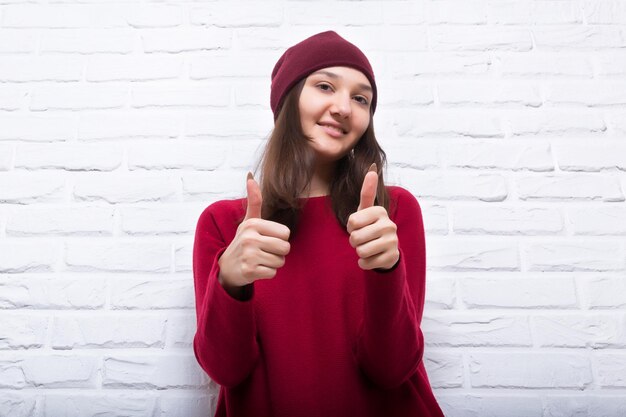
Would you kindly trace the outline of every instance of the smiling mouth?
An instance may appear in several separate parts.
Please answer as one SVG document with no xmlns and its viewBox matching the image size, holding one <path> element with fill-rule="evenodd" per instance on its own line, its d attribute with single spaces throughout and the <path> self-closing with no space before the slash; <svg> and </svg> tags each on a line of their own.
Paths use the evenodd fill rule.
<svg viewBox="0 0 626 417">
<path fill-rule="evenodd" d="M 329 125 L 325 124 L 321 124 L 317 123 L 319 126 L 331 129 L 339 134 L 346 134 L 347 132 L 342 129 Z"/>
</svg>

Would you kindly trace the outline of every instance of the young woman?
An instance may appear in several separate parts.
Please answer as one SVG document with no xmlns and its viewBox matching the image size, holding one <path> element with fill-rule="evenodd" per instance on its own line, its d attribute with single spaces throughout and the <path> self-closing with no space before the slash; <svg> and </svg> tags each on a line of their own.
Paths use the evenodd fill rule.
<svg viewBox="0 0 626 417">
<path fill-rule="evenodd" d="M 382 171 L 387 160 L 375 138 L 372 119 L 376 107 L 377 91 L 371 64 L 360 50 L 333 31 L 317 34 L 287 49 L 272 71 L 271 106 L 276 123 L 261 160 L 261 185 L 248 173 L 246 198 L 219 201 L 210 205 L 199 217 L 193 252 L 193 267 L 196 297 L 197 327 L 193 345 L 196 358 L 209 377 L 220 385 L 216 416 L 444 416 L 432 392 L 423 362 L 424 342 L 420 326 L 425 296 L 425 244 L 421 210 L 413 194 L 398 186 L 384 186 Z"/>
</svg>

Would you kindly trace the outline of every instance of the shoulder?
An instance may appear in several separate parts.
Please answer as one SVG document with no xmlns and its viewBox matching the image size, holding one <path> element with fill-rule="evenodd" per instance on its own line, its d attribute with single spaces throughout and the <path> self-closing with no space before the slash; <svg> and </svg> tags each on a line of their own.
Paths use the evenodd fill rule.
<svg viewBox="0 0 626 417">
<path fill-rule="evenodd" d="M 390 185 L 386 186 L 390 199 L 390 211 L 395 214 L 397 210 L 399 214 L 405 212 L 416 212 L 421 215 L 421 208 L 417 199 L 410 191 L 400 186 Z"/>
<path fill-rule="evenodd" d="M 203 229 L 208 226 L 212 226 L 220 228 L 225 227 L 236 227 L 245 216 L 246 198 L 239 198 L 237 199 L 230 199 L 215 201 L 205 208 L 200 215 L 198 221 L 198 227 Z"/>
</svg>

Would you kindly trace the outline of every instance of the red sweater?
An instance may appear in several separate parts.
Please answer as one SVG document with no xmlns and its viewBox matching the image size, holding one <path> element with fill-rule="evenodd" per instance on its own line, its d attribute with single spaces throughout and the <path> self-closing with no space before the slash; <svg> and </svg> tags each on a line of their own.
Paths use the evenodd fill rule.
<svg viewBox="0 0 626 417">
<path fill-rule="evenodd" d="M 357 264 L 358 255 L 349 242 L 349 234 L 334 217 L 329 196 L 307 198 L 301 213 L 297 231 L 290 236 L 290 251 L 274 279 L 255 281 L 251 300 L 241 301 L 232 298 L 218 282 L 218 259 L 234 237 L 239 223 L 245 215 L 245 199 L 217 201 L 206 208 L 199 218 L 193 251 L 193 269 L 195 286 L 197 325 L 193 346 L 198 363 L 220 387 L 216 416 L 294 417 L 303 416 L 400 416 L 439 417 L 443 414 L 433 395 L 423 363 L 424 341 L 420 326 L 425 296 L 425 243 L 421 210 L 414 196 L 402 187 L 388 186 L 391 200 L 389 215 L 398 227 L 400 261 L 389 271 L 362 270 Z"/>
</svg>

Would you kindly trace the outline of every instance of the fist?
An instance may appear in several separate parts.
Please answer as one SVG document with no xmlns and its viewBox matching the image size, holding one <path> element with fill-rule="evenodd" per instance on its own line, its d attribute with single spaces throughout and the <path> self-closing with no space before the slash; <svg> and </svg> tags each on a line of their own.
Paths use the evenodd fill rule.
<svg viewBox="0 0 626 417">
<path fill-rule="evenodd" d="M 373 163 L 363 181 L 360 197 L 360 201 L 357 211 L 349 216 L 347 224 L 347 230 L 350 235 L 349 241 L 359 257 L 358 264 L 361 269 L 368 270 L 377 268 L 384 269 L 390 269 L 398 262 L 400 255 L 398 247 L 397 226 L 389 217 L 386 209 L 381 206 L 374 206 L 378 183 L 377 165 Z"/>
<path fill-rule="evenodd" d="M 250 172 L 247 179 L 247 205 L 245 218 L 237 229 L 235 237 L 219 259 L 220 270 L 219 281 L 230 294 L 238 292 L 237 287 L 242 287 L 260 279 L 269 279 L 275 276 L 278 268 L 284 265 L 286 256 L 290 250 L 289 238 L 290 229 L 282 224 L 261 218 L 262 194 L 259 186 Z"/>
</svg>

